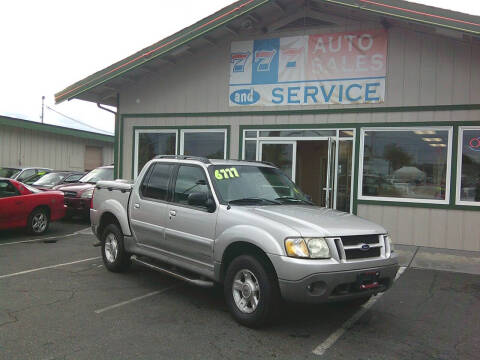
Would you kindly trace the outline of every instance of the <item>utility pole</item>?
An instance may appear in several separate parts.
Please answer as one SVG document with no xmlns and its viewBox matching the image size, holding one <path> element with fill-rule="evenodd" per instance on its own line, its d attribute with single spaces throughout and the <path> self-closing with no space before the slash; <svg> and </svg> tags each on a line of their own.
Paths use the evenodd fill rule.
<svg viewBox="0 0 480 360">
<path fill-rule="evenodd" d="M 43 125 L 44 121 L 44 104 L 45 96 L 42 96 L 42 105 L 41 118 L 41 122 Z"/>
</svg>

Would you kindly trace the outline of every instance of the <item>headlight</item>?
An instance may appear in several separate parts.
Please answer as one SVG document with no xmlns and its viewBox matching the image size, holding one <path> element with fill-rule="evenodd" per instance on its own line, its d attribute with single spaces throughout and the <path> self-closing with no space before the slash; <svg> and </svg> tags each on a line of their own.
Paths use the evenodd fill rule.
<svg viewBox="0 0 480 360">
<path fill-rule="evenodd" d="M 300 238 L 296 238 L 292 239 L 286 239 L 285 242 L 286 251 L 288 256 L 295 257 L 307 258 L 309 257 L 309 253 L 305 242 L 304 239 Z"/>
<path fill-rule="evenodd" d="M 93 188 L 85 191 L 81 194 L 81 198 L 87 198 L 91 199 L 92 198 L 94 189 Z"/>
<path fill-rule="evenodd" d="M 394 252 L 394 247 L 393 245 L 391 236 L 388 234 L 386 235 L 384 235 L 385 246 L 386 248 L 386 253 L 387 257 L 392 253 Z"/>
<path fill-rule="evenodd" d="M 287 255 L 291 257 L 308 258 L 317 258 L 315 259 L 324 258 L 330 258 L 330 251 L 327 243 L 324 238 L 290 238 L 285 240 L 285 244 Z"/>
</svg>

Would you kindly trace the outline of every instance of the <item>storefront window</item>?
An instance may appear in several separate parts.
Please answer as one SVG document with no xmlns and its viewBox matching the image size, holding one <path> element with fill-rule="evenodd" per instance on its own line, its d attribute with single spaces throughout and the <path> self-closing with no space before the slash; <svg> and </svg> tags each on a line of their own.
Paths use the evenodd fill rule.
<svg viewBox="0 0 480 360">
<path fill-rule="evenodd" d="M 137 155 L 136 174 L 138 174 L 146 163 L 157 155 L 176 155 L 176 131 L 172 132 L 137 132 L 138 139 L 137 142 Z"/>
<path fill-rule="evenodd" d="M 199 156 L 214 159 L 226 159 L 226 130 L 216 131 L 190 130 L 182 132 L 183 142 L 182 151 L 181 155 Z"/>
<path fill-rule="evenodd" d="M 458 155 L 459 164 L 457 186 L 457 203 L 468 205 L 480 205 L 480 128 L 460 128 L 459 138 L 460 142 Z"/>
<path fill-rule="evenodd" d="M 363 170 L 361 176 L 362 181 L 361 192 L 361 198 L 386 198 L 381 200 L 436 202 L 448 202 L 447 180 L 449 175 L 450 131 L 446 129 L 427 128 L 414 130 L 402 129 L 390 129 L 364 130 L 363 135 Z"/>
</svg>

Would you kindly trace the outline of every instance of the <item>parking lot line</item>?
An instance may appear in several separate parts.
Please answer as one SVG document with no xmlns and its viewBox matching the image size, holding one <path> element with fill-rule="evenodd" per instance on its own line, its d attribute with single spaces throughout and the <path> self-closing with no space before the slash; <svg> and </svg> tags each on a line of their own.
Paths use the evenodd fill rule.
<svg viewBox="0 0 480 360">
<path fill-rule="evenodd" d="M 50 237 L 46 237 L 33 239 L 18 241 L 14 242 L 0 243 L 0 246 L 11 245 L 24 243 L 37 242 L 48 240 L 52 240 L 58 238 L 68 237 L 76 235 L 84 235 L 87 233 L 81 233 L 91 228 L 86 228 L 81 230 L 80 230 L 70 234 L 52 236 Z"/>
<path fill-rule="evenodd" d="M 75 264 L 99 259 L 102 257 L 92 257 L 94 258 L 89 258 L 75 261 L 48 266 L 32 269 L 14 273 L 4 275 L 0 275 L 0 279 L 2 279 L 20 275 L 22 275 L 26 274 L 43 270 L 56 268 Z"/>
<path fill-rule="evenodd" d="M 315 348 L 312 352 L 316 355 L 323 355 L 331 346 L 335 344 L 338 339 L 360 319 L 375 303 L 384 293 L 381 293 L 373 297 L 366 303 L 350 318 L 342 324 L 342 326 L 333 333 L 323 342 Z M 401 266 L 398 271 L 395 278 L 395 281 L 403 274 L 407 267 Z"/>
<path fill-rule="evenodd" d="M 129 300 L 123 301 L 119 303 L 100 309 L 93 311 L 97 314 L 103 313 L 103 312 L 117 308 L 137 301 L 153 296 L 159 294 L 163 293 L 169 290 L 179 286 L 179 284 L 175 284 L 175 285 L 168 287 L 164 289 L 155 291 L 144 295 L 133 298 Z"/>
</svg>

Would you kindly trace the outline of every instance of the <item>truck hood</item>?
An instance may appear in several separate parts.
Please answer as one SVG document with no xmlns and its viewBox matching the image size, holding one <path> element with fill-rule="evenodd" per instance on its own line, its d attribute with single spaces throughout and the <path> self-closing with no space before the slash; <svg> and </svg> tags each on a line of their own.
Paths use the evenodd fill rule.
<svg viewBox="0 0 480 360">
<path fill-rule="evenodd" d="M 320 237 L 341 236 L 356 235 L 379 234 L 388 232 L 383 227 L 375 223 L 352 214 L 347 213 L 320 207 L 304 205 L 270 205 L 272 206 L 250 207 L 247 211 L 253 212 L 257 215 L 286 225 L 299 232 L 302 236 L 307 237 L 319 236 Z"/>
</svg>

